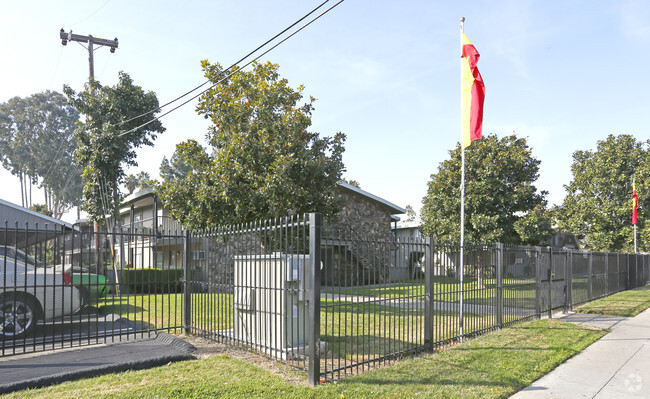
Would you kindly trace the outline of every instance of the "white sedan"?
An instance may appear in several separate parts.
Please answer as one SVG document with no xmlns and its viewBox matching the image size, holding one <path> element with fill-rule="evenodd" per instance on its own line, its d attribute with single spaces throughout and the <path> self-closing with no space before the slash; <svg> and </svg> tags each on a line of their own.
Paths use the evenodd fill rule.
<svg viewBox="0 0 650 399">
<path fill-rule="evenodd" d="M 82 303 L 80 291 L 71 285 L 71 267 L 62 270 L 40 265 L 33 257 L 18 249 L 7 246 L 0 246 L 0 340 L 19 339 L 29 334 L 40 320 L 48 320 L 76 313 L 80 308 Z"/>
</svg>

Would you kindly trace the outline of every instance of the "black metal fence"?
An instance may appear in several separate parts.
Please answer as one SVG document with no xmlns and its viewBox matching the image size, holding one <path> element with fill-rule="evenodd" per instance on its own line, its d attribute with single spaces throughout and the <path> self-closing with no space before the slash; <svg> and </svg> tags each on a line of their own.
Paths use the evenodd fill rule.
<svg viewBox="0 0 650 399">
<path fill-rule="evenodd" d="M 390 235 L 375 238 L 351 229 L 339 230 L 321 224 L 319 215 L 313 214 L 202 232 L 193 232 L 189 239 L 199 255 L 191 264 L 190 302 L 186 303 L 188 332 L 229 344 L 254 349 L 306 371 L 311 383 L 334 380 L 379 366 L 420 351 L 430 351 L 461 339 L 548 314 L 555 309 L 568 309 L 580 303 L 645 284 L 648 280 L 649 255 L 606 254 L 547 248 L 494 245 L 464 245 L 464 262 L 460 262 L 459 244 L 437 242 L 429 238 L 400 240 Z"/>
<path fill-rule="evenodd" d="M 163 232 L 153 236 L 150 230 L 127 229 L 120 231 L 94 233 L 91 228 L 65 228 L 58 226 L 10 226 L 6 224 L 0 230 L 0 355 L 4 356 L 114 342 L 148 336 L 159 331 L 182 333 L 185 325 L 183 317 L 184 289 L 182 279 L 184 268 L 183 256 L 185 237 L 182 233 Z"/>
<path fill-rule="evenodd" d="M 400 240 L 391 236 L 373 237 L 351 229 L 338 230 L 322 224 L 318 213 L 205 231 L 173 232 L 129 229 L 116 232 L 94 234 L 89 230 L 57 230 L 4 227 L 0 236 L 0 324 L 2 356 L 117 341 L 145 336 L 161 331 L 198 335 L 230 345 L 253 349 L 305 371 L 312 385 L 356 374 L 418 352 L 434 350 L 464 338 L 551 313 L 553 309 L 569 309 L 578 304 L 646 284 L 650 276 L 650 256 L 500 245 L 465 245 L 462 263 L 459 244 L 438 242 L 430 238 Z"/>
</svg>

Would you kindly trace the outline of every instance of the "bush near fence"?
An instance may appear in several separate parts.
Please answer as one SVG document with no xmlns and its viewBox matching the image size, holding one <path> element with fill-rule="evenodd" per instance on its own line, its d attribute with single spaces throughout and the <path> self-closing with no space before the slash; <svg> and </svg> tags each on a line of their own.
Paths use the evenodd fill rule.
<svg viewBox="0 0 650 399">
<path fill-rule="evenodd" d="M 129 294 L 152 294 L 175 293 L 182 292 L 183 268 L 163 269 L 158 269 L 150 268 L 148 269 L 125 269 L 121 271 L 121 286 L 127 289 Z"/>
</svg>

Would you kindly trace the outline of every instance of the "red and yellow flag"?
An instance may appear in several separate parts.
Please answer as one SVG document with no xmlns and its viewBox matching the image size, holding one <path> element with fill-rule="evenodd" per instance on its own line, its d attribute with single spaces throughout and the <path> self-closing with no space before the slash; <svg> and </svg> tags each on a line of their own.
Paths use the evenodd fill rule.
<svg viewBox="0 0 650 399">
<path fill-rule="evenodd" d="M 638 197 L 636 191 L 635 185 L 633 185 L 632 202 L 632 224 L 635 225 L 637 224 L 637 217 Z"/>
<path fill-rule="evenodd" d="M 462 55 L 461 62 L 461 116 L 462 148 L 463 150 L 467 147 L 474 141 L 482 138 L 483 107 L 485 95 L 485 86 L 477 65 L 480 55 L 474 46 L 463 32 L 461 32 Z"/>
</svg>

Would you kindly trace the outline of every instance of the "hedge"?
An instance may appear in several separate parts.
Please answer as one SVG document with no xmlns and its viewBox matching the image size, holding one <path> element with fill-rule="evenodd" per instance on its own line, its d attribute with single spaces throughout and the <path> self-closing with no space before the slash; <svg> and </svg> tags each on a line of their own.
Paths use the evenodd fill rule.
<svg viewBox="0 0 650 399">
<path fill-rule="evenodd" d="M 182 292 L 182 288 L 183 268 L 175 268 L 173 269 L 125 269 L 121 271 L 121 284 L 127 288 L 129 293 L 136 294 L 173 293 L 177 293 Z"/>
</svg>

